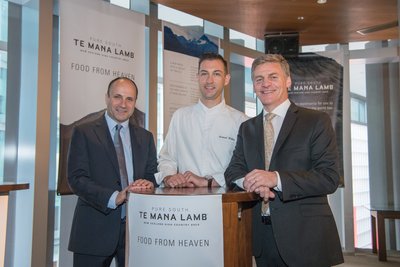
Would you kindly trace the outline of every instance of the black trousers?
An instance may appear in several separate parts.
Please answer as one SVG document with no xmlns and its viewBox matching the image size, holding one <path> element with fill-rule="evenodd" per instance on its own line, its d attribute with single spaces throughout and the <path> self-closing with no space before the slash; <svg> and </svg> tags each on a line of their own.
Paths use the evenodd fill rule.
<svg viewBox="0 0 400 267">
<path fill-rule="evenodd" d="M 265 223 L 264 226 L 265 228 L 263 232 L 263 239 L 264 241 L 262 245 L 262 252 L 260 256 L 256 257 L 255 258 L 257 266 L 258 267 L 287 267 L 287 266 L 280 255 L 280 254 L 277 248 L 275 239 L 273 233 L 272 225 L 269 223 Z"/>
<path fill-rule="evenodd" d="M 84 254 L 74 253 L 73 258 L 73 267 L 109 267 L 111 264 L 115 256 L 116 262 L 116 267 L 125 267 L 125 247 L 126 223 L 124 219 L 121 223 L 119 238 L 117 247 L 113 254 L 109 256 L 104 256 L 106 257 L 100 256 L 90 255 Z M 107 240 L 103 241 L 107 243 Z"/>
</svg>

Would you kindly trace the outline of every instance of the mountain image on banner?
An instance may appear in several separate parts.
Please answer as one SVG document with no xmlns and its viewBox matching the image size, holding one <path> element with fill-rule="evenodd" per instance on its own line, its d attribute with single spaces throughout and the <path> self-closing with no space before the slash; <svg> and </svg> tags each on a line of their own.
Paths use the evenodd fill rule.
<svg viewBox="0 0 400 267">
<path fill-rule="evenodd" d="M 167 50 L 184 54 L 195 57 L 199 57 L 201 55 L 206 52 L 211 52 L 218 53 L 218 47 L 207 35 L 203 34 L 198 38 L 193 37 L 189 39 L 184 36 L 175 34 L 171 28 L 167 26 L 164 26 L 164 49 Z"/>
</svg>

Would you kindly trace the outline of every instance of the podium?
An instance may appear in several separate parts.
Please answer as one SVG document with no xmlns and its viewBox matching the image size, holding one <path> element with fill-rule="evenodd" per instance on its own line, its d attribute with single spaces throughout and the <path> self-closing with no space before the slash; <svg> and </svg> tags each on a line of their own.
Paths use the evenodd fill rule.
<svg viewBox="0 0 400 267">
<path fill-rule="evenodd" d="M 6 237 L 7 227 L 8 205 L 8 201 L 9 193 L 10 191 L 27 189 L 29 188 L 29 184 L 25 183 L 26 184 L 4 183 L 0 183 L 0 233 L 5 233 L 0 235 L 0 267 L 4 267 L 5 249 Z"/>
<path fill-rule="evenodd" d="M 224 244 L 224 266 L 226 267 L 230 266 L 235 267 L 252 267 L 252 207 L 259 198 L 259 196 L 253 193 L 243 192 L 233 192 L 227 191 L 222 195 L 223 213 Z"/>
<path fill-rule="evenodd" d="M 222 195 L 222 205 L 224 248 L 224 267 L 252 267 L 252 207 L 259 198 L 258 194 L 241 191 L 232 191 L 225 188 L 220 188 L 216 187 L 211 189 L 205 188 L 157 188 L 153 193 L 142 193 L 157 195 L 175 195 L 178 197 L 181 195 L 213 195 L 218 194 Z"/>
</svg>

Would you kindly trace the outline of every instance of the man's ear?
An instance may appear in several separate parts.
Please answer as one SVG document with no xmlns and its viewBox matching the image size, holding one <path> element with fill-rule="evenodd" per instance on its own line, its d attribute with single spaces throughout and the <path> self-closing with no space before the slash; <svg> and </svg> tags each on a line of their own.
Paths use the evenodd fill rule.
<svg viewBox="0 0 400 267">
<path fill-rule="evenodd" d="M 228 85 L 230 81 L 231 77 L 230 74 L 227 74 L 225 77 L 225 79 L 224 86 Z"/>
<path fill-rule="evenodd" d="M 290 75 L 289 77 L 287 77 L 286 83 L 286 87 L 288 90 L 291 86 L 292 82 Z"/>
</svg>

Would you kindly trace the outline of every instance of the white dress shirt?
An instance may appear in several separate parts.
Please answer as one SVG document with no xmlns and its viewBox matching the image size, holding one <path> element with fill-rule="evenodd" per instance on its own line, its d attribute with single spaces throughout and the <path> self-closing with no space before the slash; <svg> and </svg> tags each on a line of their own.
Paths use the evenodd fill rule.
<svg viewBox="0 0 400 267">
<path fill-rule="evenodd" d="M 203 177 L 207 175 L 212 176 L 220 186 L 224 186 L 225 182 L 224 173 L 230 161 L 236 143 L 237 135 L 240 124 L 249 118 L 245 114 L 225 104 L 224 100 L 219 104 L 212 108 L 205 107 L 199 99 L 197 104 L 181 108 L 175 111 L 170 122 L 169 129 L 162 148 L 159 154 L 158 167 L 159 172 L 155 174 L 157 183 L 161 184 L 164 178 L 169 175 L 190 171 L 199 176 Z"/>
<path fill-rule="evenodd" d="M 274 110 L 270 112 L 276 115 L 271 121 L 274 131 L 274 140 L 272 148 L 273 149 L 277 140 L 280 130 L 283 124 L 284 119 L 289 108 L 291 104 L 288 98 L 286 100 L 274 109 Z M 280 178 L 279 172 L 275 171 L 277 175 L 277 185 L 274 189 L 278 191 L 282 191 L 281 179 Z M 244 178 L 241 178 L 235 181 L 235 182 L 239 187 L 244 188 L 243 185 Z M 263 117 L 265 121 L 265 116 L 268 112 L 264 109 L 263 112 Z"/>
<path fill-rule="evenodd" d="M 112 138 L 114 138 L 114 135 L 116 130 L 115 126 L 118 124 L 122 124 L 122 128 L 120 132 L 121 137 L 123 146 L 126 165 L 127 172 L 128 176 L 128 181 L 129 185 L 133 180 L 133 173 L 134 171 L 133 166 L 132 151 L 130 137 L 129 124 L 129 120 L 125 121 L 126 122 L 119 123 L 115 122 L 107 113 L 107 111 L 106 110 L 105 115 L 106 121 Z M 108 208 L 116 209 L 115 208 L 117 207 L 116 203 L 116 199 L 118 192 L 119 191 L 115 191 L 111 196 L 108 203 Z"/>
</svg>

